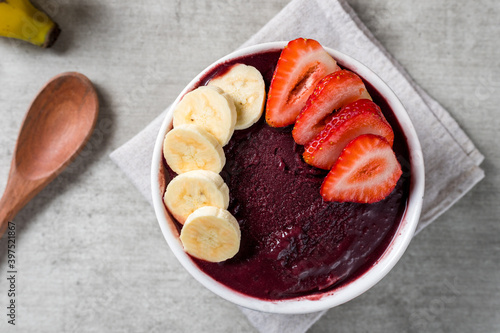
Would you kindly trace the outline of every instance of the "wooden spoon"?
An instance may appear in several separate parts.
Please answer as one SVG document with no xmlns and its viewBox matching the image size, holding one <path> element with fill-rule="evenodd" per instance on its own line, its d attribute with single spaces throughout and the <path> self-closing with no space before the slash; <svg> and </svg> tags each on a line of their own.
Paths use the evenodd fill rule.
<svg viewBox="0 0 500 333">
<path fill-rule="evenodd" d="M 90 137 L 96 124 L 98 112 L 98 98 L 95 90 L 90 80 L 80 73 L 70 72 L 57 75 L 45 85 L 32 103 L 23 122 L 13 155 L 8 181 L 4 194 L 0 201 L 0 238 L 6 230 L 8 224 L 23 207 L 64 169 L 78 154 Z"/>
</svg>

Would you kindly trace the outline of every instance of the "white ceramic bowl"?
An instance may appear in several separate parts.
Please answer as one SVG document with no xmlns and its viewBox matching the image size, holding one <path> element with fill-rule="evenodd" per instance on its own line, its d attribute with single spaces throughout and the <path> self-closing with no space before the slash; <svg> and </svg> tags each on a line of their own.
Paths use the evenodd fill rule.
<svg viewBox="0 0 500 333">
<path fill-rule="evenodd" d="M 165 134 L 172 128 L 172 107 L 163 122 L 157 138 L 153 153 L 151 181 L 152 185 L 152 197 L 157 218 L 164 237 L 178 260 L 192 276 L 208 289 L 225 299 L 243 307 L 266 312 L 294 314 L 314 312 L 334 307 L 355 298 L 376 284 L 391 270 L 401 257 L 406 249 L 414 233 L 421 211 L 424 188 L 424 167 L 420 144 L 414 128 L 404 107 L 394 93 L 380 78 L 364 65 L 344 54 L 332 49 L 324 48 L 341 64 L 357 73 L 369 82 L 384 97 L 395 114 L 406 138 L 409 147 L 411 171 L 411 183 L 407 209 L 393 239 L 379 260 L 365 273 L 353 281 L 339 288 L 326 292 L 287 300 L 271 301 L 257 299 L 237 292 L 218 282 L 200 270 L 192 260 L 184 251 L 176 228 L 170 215 L 163 204 L 162 198 L 165 181 L 162 176 L 162 145 Z M 173 103 L 174 106 L 179 102 L 182 96 L 193 88 L 206 73 L 219 64 L 238 57 L 266 51 L 282 49 L 288 42 L 273 42 L 258 45 L 238 50 L 220 59 L 208 67 L 190 82 Z"/>
</svg>

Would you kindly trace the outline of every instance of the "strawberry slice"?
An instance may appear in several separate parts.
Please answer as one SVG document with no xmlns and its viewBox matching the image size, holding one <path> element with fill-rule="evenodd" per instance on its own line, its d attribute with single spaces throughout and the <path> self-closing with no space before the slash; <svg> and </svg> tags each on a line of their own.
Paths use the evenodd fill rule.
<svg viewBox="0 0 500 333">
<path fill-rule="evenodd" d="M 317 85 L 297 118 L 292 134 L 296 143 L 304 145 L 313 140 L 321 131 L 325 126 L 325 118 L 336 110 L 359 99 L 371 99 L 361 78 L 352 72 L 347 70 L 341 70 L 325 76 Z"/>
<path fill-rule="evenodd" d="M 398 181 L 402 174 L 401 166 L 398 162 L 389 142 L 383 137 L 371 134 L 366 134 L 358 137 L 353 140 L 347 145 L 327 176 L 323 182 L 320 192 L 325 201 L 372 203 L 379 201 L 387 197 L 394 189 Z"/>
<path fill-rule="evenodd" d="M 329 170 L 340 155 L 345 146 L 352 140 L 358 136 L 364 134 L 373 134 L 383 136 L 389 143 L 392 148 L 394 138 L 394 134 L 391 127 L 384 117 L 378 105 L 370 100 L 362 99 L 347 105 L 337 112 L 330 116 L 327 123 L 321 132 L 309 143 L 305 146 L 305 150 L 303 154 L 304 161 L 309 164 L 319 168 Z"/>
<path fill-rule="evenodd" d="M 297 116 L 306 103 L 307 99 L 314 89 L 317 83 L 325 76 L 340 69 L 335 61 L 323 48 L 317 41 L 310 39 L 299 38 L 289 42 L 282 52 L 278 61 L 271 83 L 268 95 L 266 110 L 266 120 L 269 125 L 273 127 L 284 127 L 293 124 Z"/>
</svg>

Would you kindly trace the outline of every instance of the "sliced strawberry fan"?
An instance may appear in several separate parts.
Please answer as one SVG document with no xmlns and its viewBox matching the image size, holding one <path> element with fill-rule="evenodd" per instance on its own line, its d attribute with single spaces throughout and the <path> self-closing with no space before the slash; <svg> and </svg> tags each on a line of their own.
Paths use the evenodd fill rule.
<svg viewBox="0 0 500 333">
<path fill-rule="evenodd" d="M 292 135 L 297 144 L 305 145 L 303 156 L 305 162 L 318 168 L 330 170 L 322 185 L 320 192 L 325 201 L 372 203 L 382 200 L 392 192 L 402 173 L 401 168 L 392 149 L 394 134 L 391 127 L 376 104 L 372 100 L 361 78 L 351 71 L 341 69 L 334 60 L 316 40 L 299 38 L 288 43 L 281 53 L 273 76 L 268 94 L 266 108 L 266 122 L 273 127 L 284 127 L 294 124 Z"/>
<path fill-rule="evenodd" d="M 296 118 L 305 105 L 308 98 L 313 91 L 317 83 L 325 76 L 340 69 L 335 61 L 323 48 L 317 41 L 310 39 L 299 38 L 289 42 L 282 52 L 278 61 L 276 69 L 273 76 L 268 94 L 266 109 L 266 120 L 269 125 L 273 127 L 283 127 L 294 124 Z"/>
<path fill-rule="evenodd" d="M 402 173 L 401 167 L 388 141 L 383 137 L 371 134 L 366 134 L 357 137 L 348 144 L 326 177 L 321 187 L 320 193 L 325 201 L 347 202 L 372 203 L 382 200 L 388 196 L 394 189 Z"/>
</svg>

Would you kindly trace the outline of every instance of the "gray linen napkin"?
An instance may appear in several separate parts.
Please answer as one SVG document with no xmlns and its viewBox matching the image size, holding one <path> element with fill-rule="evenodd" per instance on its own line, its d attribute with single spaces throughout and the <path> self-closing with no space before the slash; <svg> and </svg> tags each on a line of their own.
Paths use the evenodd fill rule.
<svg viewBox="0 0 500 333">
<path fill-rule="evenodd" d="M 271 41 L 290 40 L 300 37 L 314 38 L 323 45 L 336 49 L 353 57 L 366 65 L 381 77 L 393 90 L 405 106 L 414 125 L 422 145 L 426 176 L 425 194 L 422 213 L 417 229 L 417 233 L 432 222 L 465 194 L 484 177 L 484 172 L 479 166 L 483 159 L 482 155 L 446 110 L 419 87 L 399 64 L 388 53 L 367 29 L 354 12 L 344 0 L 294 0 L 242 46 Z M 147 199 L 151 202 L 150 177 L 150 162 L 156 137 L 167 109 L 142 131 L 128 142 L 113 152 L 110 157 L 123 171 Z M 282 332 L 299 333 L 307 331 L 326 311 L 303 315 L 281 315 L 264 313 L 240 308 L 254 326 L 261 332 Z"/>
</svg>

